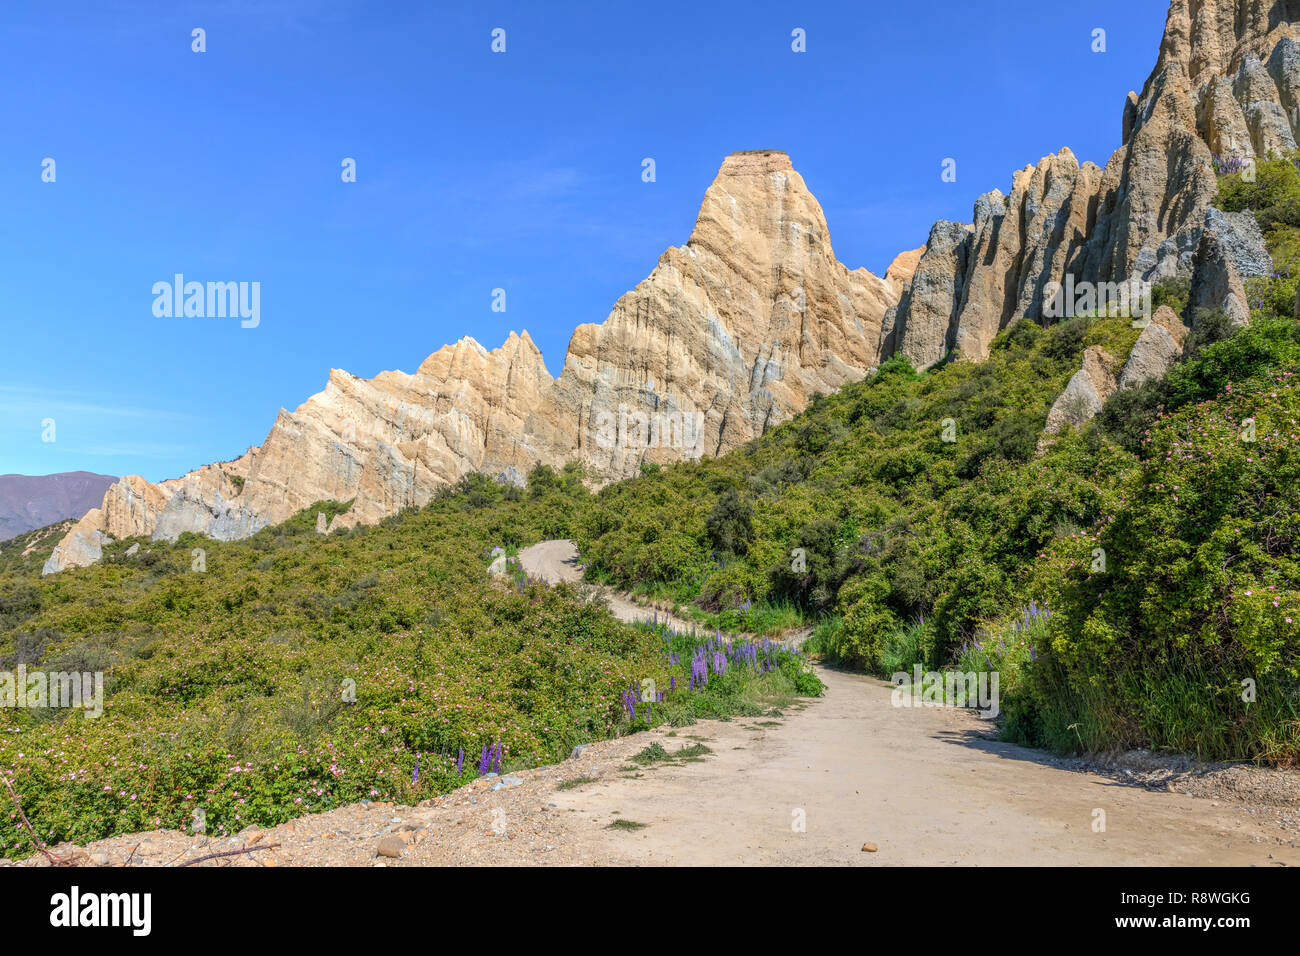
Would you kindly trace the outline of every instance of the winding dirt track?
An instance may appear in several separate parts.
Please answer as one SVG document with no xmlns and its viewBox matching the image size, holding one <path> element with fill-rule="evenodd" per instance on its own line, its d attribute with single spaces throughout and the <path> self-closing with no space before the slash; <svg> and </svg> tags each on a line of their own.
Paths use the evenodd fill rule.
<svg viewBox="0 0 1300 956">
<path fill-rule="evenodd" d="M 640 777 L 612 777 L 600 786 L 556 794 L 561 806 L 579 809 L 583 817 L 607 819 L 613 812 L 646 828 L 625 832 L 600 829 L 586 835 L 598 858 L 665 864 L 1249 865 L 1300 865 L 1296 830 L 1282 819 L 1286 812 L 1142 788 L 1066 767 L 1050 754 L 996 741 L 988 722 L 965 710 L 892 706 L 890 685 L 874 678 L 818 667 L 828 692 L 777 721 L 709 722 L 706 728 L 681 730 L 679 737 L 699 733 L 715 754 L 703 762 L 660 767 Z M 571 541 L 545 541 L 519 553 L 525 570 L 550 582 L 577 581 L 582 573 Z M 616 595 L 609 595 L 610 610 L 623 620 L 643 619 L 652 613 Z M 660 731 L 650 735 L 672 749 L 680 745 Z M 1105 832 L 1093 830 L 1098 810 L 1105 813 Z M 804 833 L 794 827 L 802 813 Z M 862 851 L 868 841 L 878 852 Z"/>
</svg>

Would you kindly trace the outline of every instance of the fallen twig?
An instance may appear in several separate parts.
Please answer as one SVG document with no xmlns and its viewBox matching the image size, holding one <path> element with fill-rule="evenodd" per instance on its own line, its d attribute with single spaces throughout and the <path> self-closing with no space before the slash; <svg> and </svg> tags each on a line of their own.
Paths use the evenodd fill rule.
<svg viewBox="0 0 1300 956">
<path fill-rule="evenodd" d="M 258 846 L 246 847 L 234 850 L 213 853 L 192 859 L 180 864 L 181 867 L 185 867 L 209 860 L 234 856 L 279 847 L 281 843 L 272 843 Z"/>
</svg>

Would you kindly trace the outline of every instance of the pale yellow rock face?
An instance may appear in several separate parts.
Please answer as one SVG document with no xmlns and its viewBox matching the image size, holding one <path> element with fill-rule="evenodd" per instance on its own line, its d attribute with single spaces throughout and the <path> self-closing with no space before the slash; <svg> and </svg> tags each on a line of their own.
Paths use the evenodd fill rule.
<svg viewBox="0 0 1300 956">
<path fill-rule="evenodd" d="M 261 448 L 253 456 L 239 506 L 263 524 L 277 523 L 319 500 L 353 501 L 352 508 L 331 527 L 373 523 L 390 514 L 427 503 L 438 488 L 477 470 L 495 474 L 510 466 L 525 471 L 547 455 L 537 453 L 536 442 L 554 432 L 545 416 L 554 388 L 536 346 L 527 335 L 512 335 L 502 347 L 490 352 L 468 337 L 431 355 L 413 375 L 391 370 L 369 381 L 339 370 L 331 371 L 328 387 L 291 413 L 282 410 Z"/>
<path fill-rule="evenodd" d="M 1010 195 L 994 189 L 976 201 L 969 241 L 943 222 L 938 245 L 932 240 L 896 312 L 887 318 L 888 341 L 923 369 L 951 350 L 966 360 L 984 361 L 996 333 L 1024 317 L 1040 321 L 1045 288 L 1052 282 L 1120 283 L 1193 274 L 1200 268 L 1196 254 L 1217 189 L 1213 153 L 1244 160 L 1295 148 L 1300 112 L 1300 4 L 1290 0 L 1172 0 L 1158 64 L 1139 95 L 1131 93 L 1123 105 L 1121 145 L 1103 169 L 1078 160 L 1066 149 L 1014 174 Z M 1198 283 L 1217 290 L 1221 282 L 1212 274 Z"/>
<path fill-rule="evenodd" d="M 974 232 L 953 341 L 962 358 L 979 361 L 987 358 L 991 343 L 1001 329 L 1023 317 L 1040 320 L 1045 286 L 1055 277 L 1082 270 L 1086 241 L 1093 224 L 1093 212 L 1103 172 L 1091 162 L 1080 165 L 1071 151 L 1063 148 L 1059 153 L 1043 158 L 1037 166 L 1024 168 L 1014 176 L 1011 196 L 1005 197 L 997 190 L 982 197 L 976 208 Z"/>
<path fill-rule="evenodd" d="M 1172 0 L 1155 72 L 1177 67 L 1193 82 L 1198 84 L 1210 78 L 1235 73 L 1250 53 L 1264 59 L 1282 35 L 1294 35 L 1292 21 L 1300 16 L 1293 0 Z"/>
<path fill-rule="evenodd" d="M 518 482 L 538 462 L 556 467 L 578 459 L 594 485 L 637 474 L 644 462 L 664 463 L 727 452 L 801 411 L 815 393 L 829 393 L 863 377 L 881 361 L 881 325 L 915 262 L 901 255 L 886 281 L 863 269 L 851 270 L 835 260 L 823 211 L 784 153 L 766 151 L 729 155 L 705 195 L 695 229 L 685 245 L 667 250 L 650 276 L 619 300 L 604 323 L 575 329 L 560 378 L 553 381 L 526 331 L 491 352 L 467 337 L 432 354 L 414 373 L 384 372 L 369 381 L 334 369 L 324 390 L 291 412 L 282 409 L 263 443 L 235 461 L 211 465 L 156 487 L 134 477 L 110 488 L 105 503 L 68 533 L 46 571 L 98 561 L 105 539 L 137 535 L 174 539 L 187 530 L 222 539 L 243 538 L 325 499 L 353 504 L 328 524 L 328 531 L 376 522 L 403 509 L 425 505 L 438 489 L 476 471 Z"/>
<path fill-rule="evenodd" d="M 560 412 L 576 426 L 575 455 L 604 481 L 636 474 L 642 462 L 664 462 L 724 453 L 799 412 L 815 392 L 828 393 L 859 379 L 880 362 L 880 329 L 885 310 L 898 300 L 890 284 L 863 269 L 851 271 L 835 260 L 823 212 L 784 153 L 729 155 L 705 196 L 695 229 L 686 245 L 669 249 L 649 277 L 619 300 L 604 325 L 584 325 L 575 330 L 557 387 Z M 601 441 L 601 416 L 643 416 L 684 423 L 684 441 Z"/>
<path fill-rule="evenodd" d="M 1080 369 L 1071 379 L 1066 388 L 1056 400 L 1049 412 L 1044 431 L 1044 441 L 1040 441 L 1040 449 L 1044 447 L 1047 436 L 1053 436 L 1068 426 L 1079 427 L 1100 412 L 1106 401 L 1118 388 L 1116 377 L 1116 360 L 1100 346 L 1090 346 L 1084 351 Z"/>
<path fill-rule="evenodd" d="M 911 281 L 921 258 L 926 250 L 926 246 L 922 246 L 916 249 L 903 252 L 898 255 L 887 269 L 885 275 L 885 280 L 892 288 L 896 296 L 900 296 Z"/>
<path fill-rule="evenodd" d="M 282 410 L 262 445 L 239 458 L 154 487 L 126 478 L 66 535 L 45 570 L 92 563 L 108 539 L 138 533 L 170 538 L 189 530 L 221 538 L 241 538 L 325 498 L 353 503 L 328 529 L 364 524 L 428 501 L 438 488 L 476 471 L 518 482 L 533 465 L 581 461 L 594 485 L 633 475 L 647 462 L 664 463 L 727 452 L 801 411 L 814 393 L 836 391 L 898 353 L 925 369 L 954 352 L 964 360 L 984 360 L 997 333 L 1019 318 L 1040 319 L 1047 284 L 1066 278 L 1097 284 L 1192 274 L 1195 305 L 1226 309 L 1242 322 L 1246 303 L 1230 249 L 1204 239 L 1207 212 L 1218 190 L 1211 150 L 1247 158 L 1294 146 L 1300 110 L 1300 0 L 1172 0 L 1158 64 L 1140 93 L 1123 103 L 1122 144 L 1102 170 L 1063 150 L 1015 173 L 1009 195 L 995 189 L 977 199 L 972 224 L 938 222 L 925 246 L 899 256 L 883 279 L 835 260 L 823 212 L 784 152 L 761 151 L 729 155 L 706 195 L 689 242 L 664 253 L 652 274 L 619 300 L 604 323 L 576 328 L 559 379 L 552 381 L 526 332 L 491 352 L 469 338 L 438 350 L 414 373 L 386 372 L 369 381 L 335 370 L 325 390 L 292 412 Z M 1061 427 L 1115 391 L 1115 371 L 1094 354 L 1071 382 L 1051 423 Z M 1176 330 L 1161 324 L 1139 355 L 1154 369 L 1174 352 Z"/>
<path fill-rule="evenodd" d="M 104 513 L 102 508 L 95 508 L 86 513 L 65 535 L 55 547 L 43 567 L 43 574 L 55 573 L 71 567 L 85 566 L 99 561 L 102 556 L 102 547 L 110 540 L 104 532 Z"/>
<path fill-rule="evenodd" d="M 43 573 L 53 573 L 72 566 L 83 566 L 99 560 L 104 545 L 125 537 L 154 534 L 159 518 L 174 490 L 175 482 L 150 483 L 140 475 L 123 477 L 106 491 L 101 507 L 90 511 L 80 519 L 58 544 L 43 567 Z"/>
<path fill-rule="evenodd" d="M 1135 387 L 1150 379 L 1162 377 L 1182 354 L 1190 331 L 1171 308 L 1161 305 L 1143 329 L 1128 358 L 1118 381 L 1118 389 Z"/>
</svg>

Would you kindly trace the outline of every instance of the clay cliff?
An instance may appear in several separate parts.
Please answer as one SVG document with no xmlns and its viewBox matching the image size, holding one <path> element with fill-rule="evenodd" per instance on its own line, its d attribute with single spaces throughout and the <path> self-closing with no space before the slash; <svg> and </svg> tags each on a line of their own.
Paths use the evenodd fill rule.
<svg viewBox="0 0 1300 956">
<path fill-rule="evenodd" d="M 1045 322 L 1046 289 L 1063 282 L 1124 283 L 1190 275 L 1194 308 L 1221 308 L 1246 321 L 1241 279 L 1272 269 L 1257 228 L 1211 207 L 1217 188 L 1214 155 L 1242 161 L 1295 147 L 1300 115 L 1300 0 L 1172 0 L 1156 67 L 1142 89 L 1123 103 L 1119 148 L 1102 169 L 1063 150 L 1015 173 L 1008 194 L 996 189 L 977 197 L 971 223 L 937 222 L 923 247 L 901 254 L 881 278 L 835 260 L 823 212 L 784 152 L 756 151 L 728 156 L 705 197 L 688 243 L 668 250 L 648 277 L 618 301 L 605 322 L 576 328 L 559 379 L 551 379 L 526 331 L 490 352 L 468 337 L 435 352 L 412 374 L 394 371 L 366 380 L 335 369 L 325 389 L 291 413 L 282 409 L 264 442 L 241 457 L 154 486 L 137 476 L 122 480 L 69 532 L 46 565 L 46 573 L 96 561 L 105 541 L 133 535 L 172 539 L 185 530 L 225 539 L 244 537 L 323 498 L 354 502 L 329 528 L 374 522 L 405 507 L 425 504 L 438 488 L 474 471 L 517 482 L 533 465 L 581 461 L 594 485 L 633 475 L 645 464 L 723 454 L 801 411 L 812 396 L 862 378 L 887 357 L 900 353 L 924 370 L 948 356 L 982 361 L 999 330 L 1023 317 Z M 1057 428 L 1095 410 L 1126 372 L 1110 356 L 1090 356 L 1075 389 L 1083 398 L 1057 410 Z M 1156 374 L 1183 338 L 1167 317 L 1151 335 L 1139 375 Z"/>
<path fill-rule="evenodd" d="M 758 151 L 729 155 L 705 196 L 688 243 L 668 250 L 648 277 L 618 301 L 605 322 L 576 328 L 559 379 L 552 379 L 527 331 L 490 352 L 469 337 L 436 351 L 413 373 L 389 371 L 367 380 L 333 369 L 325 389 L 291 412 L 282 409 L 263 443 L 234 461 L 205 466 L 178 479 L 152 484 L 135 475 L 122 480 L 66 535 L 46 565 L 46 573 L 97 561 L 106 542 L 137 534 L 172 540 L 187 530 L 226 540 L 245 537 L 320 500 L 352 501 L 351 509 L 333 519 L 327 530 L 374 522 L 403 508 L 425 504 L 439 488 L 475 471 L 517 483 L 538 462 L 556 467 L 577 459 L 594 485 L 635 475 L 644 462 L 664 463 L 727 452 L 801 411 L 814 393 L 828 393 L 863 377 L 881 362 L 881 322 L 910 276 L 917 254 L 901 255 L 884 279 L 836 261 L 822 209 L 784 152 Z"/>
<path fill-rule="evenodd" d="M 1295 149 L 1300 122 L 1300 0 L 1173 0 L 1157 64 L 1140 94 L 1129 93 L 1121 120 L 1122 144 L 1103 168 L 1078 161 L 1067 148 L 1015 173 L 1009 195 L 996 189 L 976 199 L 972 224 L 938 223 L 916 271 L 925 281 L 915 283 L 888 322 L 895 347 L 920 368 L 930 367 L 952 351 L 969 360 L 983 360 L 996 333 L 1021 317 L 1043 320 L 1044 288 L 1069 276 L 1090 283 L 1158 280 L 1197 272 L 1197 260 L 1217 256 L 1216 241 L 1231 239 L 1231 274 L 1215 278 L 1216 306 L 1236 306 L 1228 297 L 1246 276 L 1267 274 L 1272 268 L 1258 235 L 1237 234 L 1235 221 L 1211 207 L 1218 187 L 1213 158 L 1242 161 Z"/>
</svg>

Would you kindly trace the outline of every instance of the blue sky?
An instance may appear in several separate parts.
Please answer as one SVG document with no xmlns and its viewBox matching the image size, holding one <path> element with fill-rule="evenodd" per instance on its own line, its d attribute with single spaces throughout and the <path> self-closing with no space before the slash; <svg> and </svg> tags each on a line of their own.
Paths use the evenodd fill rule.
<svg viewBox="0 0 1300 956">
<path fill-rule="evenodd" d="M 1100 0 L 1085 6 L 1029 0 L 882 2 L 443 3 L 243 0 L 221 3 L 7 0 L 0 14 L 0 66 L 6 90 L 0 151 L 0 471 L 37 474 L 80 469 L 160 480 L 260 444 L 280 407 L 293 408 L 324 387 L 331 366 L 369 377 L 391 367 L 411 371 L 438 346 L 470 334 L 489 349 L 526 327 L 557 375 L 573 327 L 603 320 L 618 297 L 650 273 L 663 249 L 687 241 L 701 198 L 727 152 L 761 148 L 785 149 L 824 208 L 840 261 L 881 273 L 899 250 L 920 246 L 936 218 L 968 219 L 976 195 L 1009 187 L 1012 171 L 1064 146 L 1102 165 L 1119 142 L 1123 96 L 1143 83 L 1157 57 L 1165 3 Z M 152 286 L 180 272 L 189 280 L 260 282 L 260 325 L 247 330 L 234 318 L 155 317 Z M 957 159 L 957 183 L 940 181 L 943 158 Z M 491 30 L 506 29 L 506 53 L 491 52 Z M 791 51 L 792 29 L 806 30 L 807 53 Z M 341 182 L 341 162 L 356 160 L 357 183 Z M 507 289 L 506 312 L 492 312 L 492 289 Z M 657 182 L 641 181 L 644 157 L 656 159 Z M 206 30 L 206 53 L 191 51 L 193 28 Z M 1091 52 L 1093 29 L 1106 30 L 1106 53 Z M 41 181 L 45 158 L 55 159 L 55 182 Z M 55 442 L 43 441 L 43 419 L 55 419 Z"/>
</svg>

